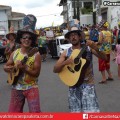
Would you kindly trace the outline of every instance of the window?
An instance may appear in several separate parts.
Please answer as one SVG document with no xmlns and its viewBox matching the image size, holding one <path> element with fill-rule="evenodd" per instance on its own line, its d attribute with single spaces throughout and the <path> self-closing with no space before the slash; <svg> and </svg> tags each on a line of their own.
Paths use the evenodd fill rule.
<svg viewBox="0 0 120 120">
<path fill-rule="evenodd" d="M 82 2 L 79 1 L 79 5 L 78 2 L 75 2 L 75 6 L 77 7 L 78 5 L 81 9 L 82 5 Z M 74 8 L 74 2 L 72 2 L 72 8 Z"/>
<path fill-rule="evenodd" d="M 63 44 L 68 44 L 70 42 L 66 41 L 68 40 L 60 39 L 60 43 Z"/>
<path fill-rule="evenodd" d="M 84 2 L 84 8 L 89 9 L 93 7 L 92 4 L 92 2 Z"/>
</svg>

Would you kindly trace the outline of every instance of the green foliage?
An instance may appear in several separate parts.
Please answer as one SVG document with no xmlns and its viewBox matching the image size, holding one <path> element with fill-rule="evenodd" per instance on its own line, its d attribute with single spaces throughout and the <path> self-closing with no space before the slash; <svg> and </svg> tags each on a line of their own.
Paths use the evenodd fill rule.
<svg viewBox="0 0 120 120">
<path fill-rule="evenodd" d="M 93 12 L 93 9 L 91 8 L 86 9 L 88 8 L 82 8 L 81 10 L 82 14 L 89 14 Z"/>
</svg>

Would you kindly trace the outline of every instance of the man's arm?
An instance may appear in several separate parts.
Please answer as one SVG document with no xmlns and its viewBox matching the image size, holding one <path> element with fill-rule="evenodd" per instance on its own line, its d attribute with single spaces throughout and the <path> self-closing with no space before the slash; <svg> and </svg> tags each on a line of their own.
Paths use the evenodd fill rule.
<svg viewBox="0 0 120 120">
<path fill-rule="evenodd" d="M 10 56 L 9 60 L 7 62 L 4 66 L 4 71 L 6 72 L 10 72 L 13 67 L 14 67 L 14 63 L 13 59 L 14 51 Z"/>
<path fill-rule="evenodd" d="M 66 60 L 66 51 L 64 51 L 61 55 L 59 59 L 55 65 L 53 71 L 55 73 L 59 73 L 65 65 L 67 65 L 73 63 L 73 62 L 72 58 L 67 58 Z"/>
<path fill-rule="evenodd" d="M 107 60 L 107 57 L 105 53 L 101 51 L 99 51 L 99 49 L 95 43 L 93 41 L 87 40 L 87 43 L 85 43 L 89 46 L 90 46 L 92 53 L 97 57 L 102 59 Z"/>
<path fill-rule="evenodd" d="M 19 69 L 20 69 L 24 72 L 25 72 L 31 76 L 36 77 L 38 77 L 40 73 L 41 67 L 41 57 L 39 53 L 40 52 L 38 52 L 35 57 L 34 66 L 33 64 L 33 69 L 32 70 L 30 69 L 29 68 L 27 65 L 22 65 L 22 63 L 18 61 L 17 65 Z"/>
</svg>

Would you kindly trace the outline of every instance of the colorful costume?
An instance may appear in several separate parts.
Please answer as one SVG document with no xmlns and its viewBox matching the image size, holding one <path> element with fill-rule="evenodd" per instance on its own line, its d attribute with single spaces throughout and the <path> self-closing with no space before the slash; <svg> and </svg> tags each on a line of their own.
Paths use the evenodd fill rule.
<svg viewBox="0 0 120 120">
<path fill-rule="evenodd" d="M 99 48 L 99 50 L 104 52 L 107 56 L 107 60 L 108 58 L 107 62 L 106 60 L 99 59 L 99 71 L 103 71 L 109 69 L 110 69 L 110 59 L 111 45 L 112 39 L 111 41 L 112 33 L 109 31 L 107 31 L 103 30 L 102 33 L 103 33 L 103 37 L 102 38 L 101 37 L 99 41 L 103 43 L 102 44 Z M 100 41 L 101 39 L 103 41 Z"/>
<path fill-rule="evenodd" d="M 93 71 L 92 56 L 92 54 L 89 47 L 88 47 L 86 51 L 86 59 L 91 62 L 90 63 L 85 73 L 84 81 L 83 84 L 71 87 L 69 87 L 69 93 L 68 97 L 69 103 L 69 108 L 71 112 L 98 112 L 100 111 L 99 108 L 98 102 L 95 90 L 94 82 Z M 71 54 L 72 53 L 72 49 L 70 47 L 67 52 L 67 54 L 68 58 Z"/>
</svg>

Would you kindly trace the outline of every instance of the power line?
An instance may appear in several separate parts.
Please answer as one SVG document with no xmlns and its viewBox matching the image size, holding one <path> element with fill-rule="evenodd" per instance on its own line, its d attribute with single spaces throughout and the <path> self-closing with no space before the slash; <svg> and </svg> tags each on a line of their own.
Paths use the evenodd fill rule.
<svg viewBox="0 0 120 120">
<path fill-rule="evenodd" d="M 53 13 L 55 14 L 50 14 L 46 15 L 36 16 L 37 17 L 41 17 L 54 15 L 59 14 L 61 13 Z"/>
</svg>

